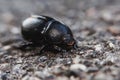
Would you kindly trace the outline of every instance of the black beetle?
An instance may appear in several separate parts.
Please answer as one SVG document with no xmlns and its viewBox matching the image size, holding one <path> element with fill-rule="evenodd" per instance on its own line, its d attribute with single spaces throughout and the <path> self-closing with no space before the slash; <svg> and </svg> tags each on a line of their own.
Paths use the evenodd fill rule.
<svg viewBox="0 0 120 80">
<path fill-rule="evenodd" d="M 34 15 L 36 16 L 32 16 L 24 20 L 22 24 L 21 31 L 23 38 L 29 42 L 33 44 L 38 44 L 44 46 L 43 48 L 47 47 L 45 46 L 49 47 L 54 46 L 55 49 L 55 47 L 59 48 L 58 47 L 60 48 L 58 49 L 69 50 L 76 47 L 76 42 L 74 38 L 73 39 L 73 35 L 69 27 L 53 18 L 46 16 L 40 16 Z"/>
</svg>

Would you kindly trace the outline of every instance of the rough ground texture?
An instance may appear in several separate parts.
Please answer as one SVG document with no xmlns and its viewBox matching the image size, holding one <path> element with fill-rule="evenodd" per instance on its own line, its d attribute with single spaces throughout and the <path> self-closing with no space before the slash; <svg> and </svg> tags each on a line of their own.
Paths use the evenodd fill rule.
<svg viewBox="0 0 120 80">
<path fill-rule="evenodd" d="M 120 25 L 120 0 L 0 0 L 0 80 L 120 80 Z M 64 52 L 55 52 L 55 53 L 48 51 L 43 52 L 45 53 L 39 53 L 39 47 L 31 48 L 31 50 L 24 51 L 17 49 L 13 48 L 16 46 L 20 46 L 19 45 L 23 40 L 20 33 L 20 27 L 22 20 L 23 20 L 31 15 L 31 14 L 44 15 L 54 17 L 68 25 L 69 25 L 74 35 L 74 36 L 78 43 L 79 48 L 76 50 L 72 50 L 68 52 L 62 53 Z"/>
</svg>

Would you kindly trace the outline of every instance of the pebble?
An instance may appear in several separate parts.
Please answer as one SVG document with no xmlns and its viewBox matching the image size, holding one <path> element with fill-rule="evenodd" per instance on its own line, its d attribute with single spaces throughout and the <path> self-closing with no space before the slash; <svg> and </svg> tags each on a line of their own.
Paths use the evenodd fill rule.
<svg viewBox="0 0 120 80">
<path fill-rule="evenodd" d="M 120 29 L 118 25 L 112 25 L 114 26 L 110 26 L 107 28 L 108 32 L 109 32 L 113 35 L 116 36 L 120 34 Z"/>
<path fill-rule="evenodd" d="M 103 11 L 102 12 L 102 16 L 101 14 L 102 19 L 108 22 L 111 22 L 113 18 L 112 14 L 105 10 Z"/>
<path fill-rule="evenodd" d="M 7 68 L 9 68 L 10 64 L 8 63 L 2 63 L 4 64 L 0 64 L 0 69 L 5 70 Z"/>
<path fill-rule="evenodd" d="M 33 76 L 32 76 L 27 75 L 21 79 L 24 80 L 42 80 L 38 78 L 37 77 Z"/>
<path fill-rule="evenodd" d="M 73 63 L 75 63 L 76 64 L 80 62 L 80 56 L 77 55 L 74 59 L 73 57 Z"/>
<path fill-rule="evenodd" d="M 55 79 L 58 80 L 71 80 L 67 77 L 63 76 L 59 77 L 59 76 Z"/>
<path fill-rule="evenodd" d="M 88 68 L 87 69 L 87 73 L 91 73 L 96 72 L 99 70 L 97 67 L 90 67 Z"/>
<path fill-rule="evenodd" d="M 5 46 L 1 49 L 6 50 L 8 50 L 12 47 L 8 45 L 6 46 Z"/>
<path fill-rule="evenodd" d="M 101 44 L 97 44 L 96 46 L 95 44 L 95 49 L 96 51 L 101 52 L 103 48 Z"/>
<path fill-rule="evenodd" d="M 13 27 L 11 30 L 12 33 L 15 34 L 19 34 L 20 33 L 20 29 L 17 27 Z"/>
<path fill-rule="evenodd" d="M 8 25 L 0 23 L 0 33 L 3 33 L 8 31 L 7 28 L 8 30 Z M 4 27 L 3 28 L 3 26 L 4 26 Z"/>
<path fill-rule="evenodd" d="M 74 64 L 70 66 L 70 70 L 78 70 L 79 69 L 83 71 L 87 71 L 87 67 L 85 65 L 81 64 Z"/>
<path fill-rule="evenodd" d="M 82 43 L 81 42 L 77 40 L 77 46 L 80 47 L 82 46 Z"/>
<path fill-rule="evenodd" d="M 21 64 L 23 61 L 23 60 L 20 56 L 16 61 L 17 64 Z"/>
<path fill-rule="evenodd" d="M 111 49 L 115 49 L 115 45 L 111 42 L 109 42 L 109 46 Z"/>
<path fill-rule="evenodd" d="M 84 60 L 86 61 L 82 61 L 84 62 L 82 63 L 88 67 L 92 65 L 94 63 L 88 60 Z"/>
<path fill-rule="evenodd" d="M 96 19 L 100 16 L 99 15 L 96 8 L 94 7 L 89 8 L 86 12 L 87 16 L 91 18 Z"/>
<path fill-rule="evenodd" d="M 13 72 L 17 73 L 21 72 L 21 68 L 20 70 L 21 64 L 16 64 L 18 65 L 13 66 L 12 71 L 13 69 Z"/>
<path fill-rule="evenodd" d="M 35 76 L 40 78 L 45 79 L 47 77 L 51 76 L 50 71 L 48 68 L 43 69 L 45 70 L 39 71 L 35 71 L 34 74 Z"/>
<path fill-rule="evenodd" d="M 6 51 L 0 50 L 0 56 L 2 56 L 8 52 Z"/>
<path fill-rule="evenodd" d="M 84 54 L 85 58 L 92 59 L 97 57 L 99 53 L 96 51 L 91 50 L 87 50 L 85 56 Z"/>
<path fill-rule="evenodd" d="M 8 25 L 13 25 L 13 23 L 15 20 L 15 16 L 10 12 L 4 12 L 1 16 L 5 23 L 10 24 Z"/>
<path fill-rule="evenodd" d="M 94 78 L 93 80 L 113 80 L 115 79 L 111 76 L 101 72 L 97 73 L 97 74 Z"/>
<path fill-rule="evenodd" d="M 47 60 L 48 58 L 45 56 L 41 56 L 38 60 L 38 61 L 43 62 Z"/>
<path fill-rule="evenodd" d="M 44 79 L 46 77 L 45 74 L 44 74 L 40 71 L 35 71 L 34 74 L 36 77 L 43 78 Z"/>
<path fill-rule="evenodd" d="M 10 80 L 8 78 L 8 74 L 4 73 L 1 75 L 1 79 L 0 80 Z"/>
<path fill-rule="evenodd" d="M 94 78 L 94 80 L 106 80 L 106 75 L 103 73 L 98 73 Z"/>
<path fill-rule="evenodd" d="M 111 23 L 118 22 L 120 21 L 120 14 L 119 16 L 120 8 L 119 10 L 120 6 L 118 5 L 116 6 L 110 6 L 106 8 L 100 12 L 101 14 L 101 18 L 107 22 L 111 22 L 109 23 L 113 22 Z"/>
</svg>

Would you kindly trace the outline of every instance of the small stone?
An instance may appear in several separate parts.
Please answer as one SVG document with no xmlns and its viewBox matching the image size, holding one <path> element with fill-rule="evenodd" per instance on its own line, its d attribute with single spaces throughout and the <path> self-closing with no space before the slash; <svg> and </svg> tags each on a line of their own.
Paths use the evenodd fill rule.
<svg viewBox="0 0 120 80">
<path fill-rule="evenodd" d="M 99 73 L 95 76 L 94 80 L 106 80 L 106 75 L 103 73 Z"/>
<path fill-rule="evenodd" d="M 107 59 L 105 59 L 100 62 L 100 65 L 104 66 L 103 65 L 112 65 L 113 64 L 113 62 L 111 62 L 111 60 L 109 60 L 110 58 L 109 59 L 107 58 Z M 112 59 L 112 58 L 111 58 Z"/>
<path fill-rule="evenodd" d="M 98 51 L 88 50 L 87 49 L 85 56 L 85 57 L 90 59 L 95 58 L 97 57 L 99 53 L 96 52 Z"/>
<path fill-rule="evenodd" d="M 92 65 L 94 63 L 90 62 L 92 61 L 86 60 L 82 63 L 88 67 Z"/>
<path fill-rule="evenodd" d="M 10 65 L 7 63 L 2 63 L 4 64 L 0 64 L 0 69 L 2 69 L 8 67 Z"/>
<path fill-rule="evenodd" d="M 77 41 L 77 45 L 78 47 L 82 46 L 82 43 L 79 41 Z"/>
<path fill-rule="evenodd" d="M 29 80 L 41 80 L 39 78 L 35 77 L 30 77 Z"/>
<path fill-rule="evenodd" d="M 16 64 L 18 65 L 13 66 L 12 70 L 17 73 L 21 71 L 20 66 L 21 68 L 21 64 Z"/>
<path fill-rule="evenodd" d="M 111 42 L 109 42 L 109 46 L 111 49 L 115 49 L 115 45 Z"/>
<path fill-rule="evenodd" d="M 100 72 L 94 77 L 94 79 L 92 80 L 114 80 L 113 77 L 108 74 L 108 75 L 104 73 Z"/>
<path fill-rule="evenodd" d="M 60 75 L 62 73 L 62 69 L 55 69 L 51 72 L 56 75 Z"/>
<path fill-rule="evenodd" d="M 17 27 L 13 27 L 11 30 L 12 33 L 15 34 L 19 34 L 20 32 L 20 31 Z"/>
<path fill-rule="evenodd" d="M 89 67 L 87 70 L 88 74 L 89 73 L 97 72 L 98 70 L 98 68 L 96 67 Z"/>
<path fill-rule="evenodd" d="M 116 69 L 115 71 L 115 68 L 114 68 L 111 73 L 113 76 L 118 75 L 119 75 L 119 70 Z"/>
<path fill-rule="evenodd" d="M 50 75 L 52 76 L 48 76 L 43 80 L 54 80 L 54 76 Z"/>
<path fill-rule="evenodd" d="M 75 63 L 76 64 L 80 62 L 80 56 L 77 55 L 74 59 L 73 57 L 73 63 Z"/>
<path fill-rule="evenodd" d="M 0 50 L 0 56 L 2 56 L 8 52 L 6 51 L 4 51 Z"/>
<path fill-rule="evenodd" d="M 86 11 L 87 16 L 91 18 L 97 19 L 99 16 L 99 15 L 96 8 L 94 7 L 90 8 Z"/>
<path fill-rule="evenodd" d="M 97 44 L 96 46 L 95 44 L 95 49 L 96 51 L 100 51 L 101 52 L 103 48 L 101 44 Z"/>
<path fill-rule="evenodd" d="M 113 23 L 111 24 L 115 23 L 119 23 L 120 19 L 120 13 L 119 15 L 120 10 L 120 6 L 119 5 L 115 5 L 113 6 L 109 6 L 105 8 L 100 12 L 101 14 L 101 19 L 102 19 L 108 23 Z"/>
<path fill-rule="evenodd" d="M 34 74 L 35 76 L 41 78 L 45 78 L 46 76 L 40 71 L 36 71 Z"/>
<path fill-rule="evenodd" d="M 59 78 L 59 76 L 55 79 L 58 80 L 70 80 L 68 77 L 64 76 L 60 76 Z"/>
<path fill-rule="evenodd" d="M 108 21 L 106 22 L 111 22 L 113 18 L 112 14 L 108 11 L 104 10 L 102 13 L 102 16 L 101 16 L 103 20 Z"/>
<path fill-rule="evenodd" d="M 9 46 L 5 46 L 1 49 L 6 50 L 8 50 L 12 47 L 8 45 Z"/>
<path fill-rule="evenodd" d="M 37 77 L 33 76 L 32 76 L 27 75 L 21 79 L 24 80 L 42 80 L 38 78 Z"/>
<path fill-rule="evenodd" d="M 1 24 L 0 22 L 0 33 L 4 33 L 8 31 L 8 25 L 4 24 Z M 4 26 L 4 27 L 3 28 L 3 26 Z"/>
<path fill-rule="evenodd" d="M 47 57 L 45 56 L 41 56 L 43 57 L 40 57 L 38 61 L 43 62 L 47 60 Z"/>
<path fill-rule="evenodd" d="M 8 25 L 13 25 L 15 21 L 15 16 L 10 12 L 6 12 L 1 15 L 1 16 L 5 23 L 10 24 Z"/>
<path fill-rule="evenodd" d="M 108 32 L 109 32 L 113 35 L 115 35 L 115 36 L 120 34 L 120 30 L 119 26 L 111 26 L 107 28 Z"/>
<path fill-rule="evenodd" d="M 49 69 L 50 68 L 46 68 L 42 71 L 38 71 L 34 72 L 34 75 L 40 78 L 44 78 L 50 76 L 51 76 Z"/>
<path fill-rule="evenodd" d="M 9 76 L 5 73 L 4 72 L 1 76 L 1 79 L 0 80 L 9 80 L 8 77 Z"/>
<path fill-rule="evenodd" d="M 74 64 L 70 66 L 70 70 L 76 70 L 81 69 L 79 70 L 86 71 L 87 69 L 87 67 L 85 65 L 81 64 Z"/>
<path fill-rule="evenodd" d="M 19 64 L 23 62 L 22 59 L 23 58 L 19 58 L 16 60 L 17 61 L 15 62 Z"/>
</svg>

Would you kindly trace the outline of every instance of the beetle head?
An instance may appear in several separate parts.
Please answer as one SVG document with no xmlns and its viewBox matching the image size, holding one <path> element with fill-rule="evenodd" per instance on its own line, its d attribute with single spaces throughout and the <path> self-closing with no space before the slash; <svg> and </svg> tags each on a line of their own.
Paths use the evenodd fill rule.
<svg viewBox="0 0 120 80">
<path fill-rule="evenodd" d="M 63 43 L 66 47 L 66 48 L 70 49 L 71 48 L 75 48 L 76 46 L 76 42 L 74 38 L 72 38 L 74 37 L 68 34 L 66 35 L 64 35 L 63 38 Z"/>
</svg>

